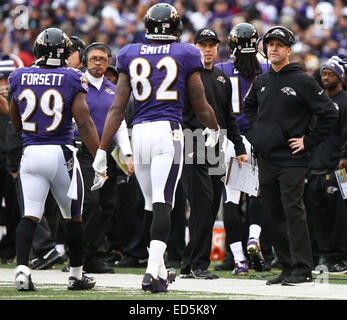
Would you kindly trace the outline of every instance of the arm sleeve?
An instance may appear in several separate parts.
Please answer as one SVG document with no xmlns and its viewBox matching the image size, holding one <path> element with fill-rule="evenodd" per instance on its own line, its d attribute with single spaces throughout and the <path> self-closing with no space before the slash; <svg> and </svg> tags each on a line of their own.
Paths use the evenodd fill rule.
<svg viewBox="0 0 347 320">
<path fill-rule="evenodd" d="M 119 128 L 114 137 L 114 140 L 116 143 L 121 149 L 124 155 L 131 154 L 132 154 L 132 151 L 128 133 L 128 129 L 125 120 L 123 120 Z"/>
</svg>

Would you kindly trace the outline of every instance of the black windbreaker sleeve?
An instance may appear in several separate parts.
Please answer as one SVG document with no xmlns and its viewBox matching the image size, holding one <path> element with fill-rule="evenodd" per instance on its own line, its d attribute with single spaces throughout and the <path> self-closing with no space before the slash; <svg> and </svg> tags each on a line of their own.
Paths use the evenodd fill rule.
<svg viewBox="0 0 347 320">
<path fill-rule="evenodd" d="M 224 106 L 226 109 L 224 113 L 225 113 L 227 133 L 227 138 L 233 142 L 236 155 L 237 156 L 238 156 L 242 154 L 246 154 L 246 150 L 241 135 L 236 116 L 233 112 L 232 103 L 231 104 L 232 98 L 232 90 L 231 83 L 230 80 L 227 84 L 228 100 L 226 101 L 230 101 L 229 105 Z"/>
<path fill-rule="evenodd" d="M 342 110 L 340 114 L 342 129 L 342 133 L 343 141 L 345 141 L 341 147 L 341 159 L 347 159 L 347 108 L 344 108 L 343 111 Z"/>
<path fill-rule="evenodd" d="M 341 159 L 347 159 L 347 107 L 340 109 L 340 116 L 341 132 L 343 141 L 345 141 L 341 147 L 340 151 L 341 155 Z"/>
<path fill-rule="evenodd" d="M 304 136 L 304 145 L 306 150 L 310 149 L 319 144 L 323 140 L 327 138 L 331 132 L 333 126 L 337 123 L 339 115 L 337 110 L 334 105 L 333 102 L 322 89 L 314 79 L 310 79 L 307 83 L 306 87 L 303 91 L 306 96 L 306 101 L 309 101 L 309 106 L 311 110 L 316 117 L 315 125 L 312 130 L 308 135 Z"/>
<path fill-rule="evenodd" d="M 345 141 L 341 149 L 341 159 L 347 159 L 347 141 Z"/>
</svg>

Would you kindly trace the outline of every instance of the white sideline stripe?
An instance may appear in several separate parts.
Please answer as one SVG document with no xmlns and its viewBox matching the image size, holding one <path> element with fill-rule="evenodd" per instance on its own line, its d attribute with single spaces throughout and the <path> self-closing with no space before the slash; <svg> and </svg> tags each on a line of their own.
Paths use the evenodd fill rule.
<svg viewBox="0 0 347 320">
<path fill-rule="evenodd" d="M 267 286 L 265 280 L 230 279 L 224 278 L 213 280 L 185 279 L 181 279 L 177 277 L 175 282 L 169 285 L 169 290 L 185 291 L 207 293 L 215 293 L 219 296 L 240 295 L 244 295 L 245 300 L 249 297 L 259 296 L 264 297 L 264 300 L 276 298 L 289 299 L 295 298 L 318 299 L 338 299 L 347 300 L 347 285 L 323 283 L 318 283 L 308 286 L 285 286 L 277 285 Z M 140 289 L 143 275 L 125 274 L 119 274 L 91 274 L 96 280 L 96 289 L 103 287 L 111 287 Z M 66 285 L 69 277 L 69 273 L 58 270 L 32 270 L 32 279 L 35 284 L 51 285 L 54 284 Z M 0 269 L 0 283 L 13 283 L 14 279 L 15 269 Z"/>
</svg>

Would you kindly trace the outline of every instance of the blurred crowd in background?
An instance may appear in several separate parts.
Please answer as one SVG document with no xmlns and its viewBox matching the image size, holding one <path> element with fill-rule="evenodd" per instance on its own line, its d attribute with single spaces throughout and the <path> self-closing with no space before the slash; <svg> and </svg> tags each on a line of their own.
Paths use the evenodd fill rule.
<svg viewBox="0 0 347 320">
<path fill-rule="evenodd" d="M 268 28 L 274 25 L 283 25 L 292 30 L 296 36 L 296 43 L 293 48 L 292 61 L 301 62 L 307 73 L 312 74 L 327 59 L 333 55 L 337 55 L 343 58 L 347 58 L 347 0 L 323 1 L 313 0 L 176 0 L 165 1 L 175 6 L 181 15 L 184 29 L 181 40 L 192 44 L 195 31 L 206 26 L 211 27 L 217 31 L 221 44 L 219 48 L 219 56 L 222 62 L 229 58 L 229 52 L 227 40 L 230 31 L 233 26 L 241 22 L 250 22 L 257 28 L 259 35 L 264 34 Z M 57 27 L 65 31 L 69 37 L 73 35 L 80 37 L 87 45 L 96 41 L 102 42 L 110 46 L 114 57 L 110 64 L 115 64 L 118 51 L 128 43 L 146 42 L 143 18 L 149 7 L 158 2 L 157 0 L 55 0 L 51 1 L 43 0 L 12 0 L 0 2 L 0 54 L 15 54 L 22 60 L 25 66 L 29 66 L 34 60 L 33 51 L 33 44 L 38 34 L 43 30 L 49 27 Z"/>
</svg>

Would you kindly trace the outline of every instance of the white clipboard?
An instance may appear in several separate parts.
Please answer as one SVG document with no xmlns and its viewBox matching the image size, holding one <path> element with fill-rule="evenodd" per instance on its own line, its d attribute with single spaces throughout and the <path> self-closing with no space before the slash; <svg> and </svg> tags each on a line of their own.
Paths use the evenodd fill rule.
<svg viewBox="0 0 347 320">
<path fill-rule="evenodd" d="M 242 166 L 243 167 L 239 168 L 237 158 L 231 156 L 227 174 L 225 184 L 230 186 L 236 189 L 256 197 L 259 195 L 259 186 L 258 171 L 258 167 L 249 164 L 242 161 Z"/>
<path fill-rule="evenodd" d="M 335 170 L 336 179 L 341 193 L 343 199 L 347 199 L 347 176 L 346 171 L 345 169 Z"/>
</svg>

